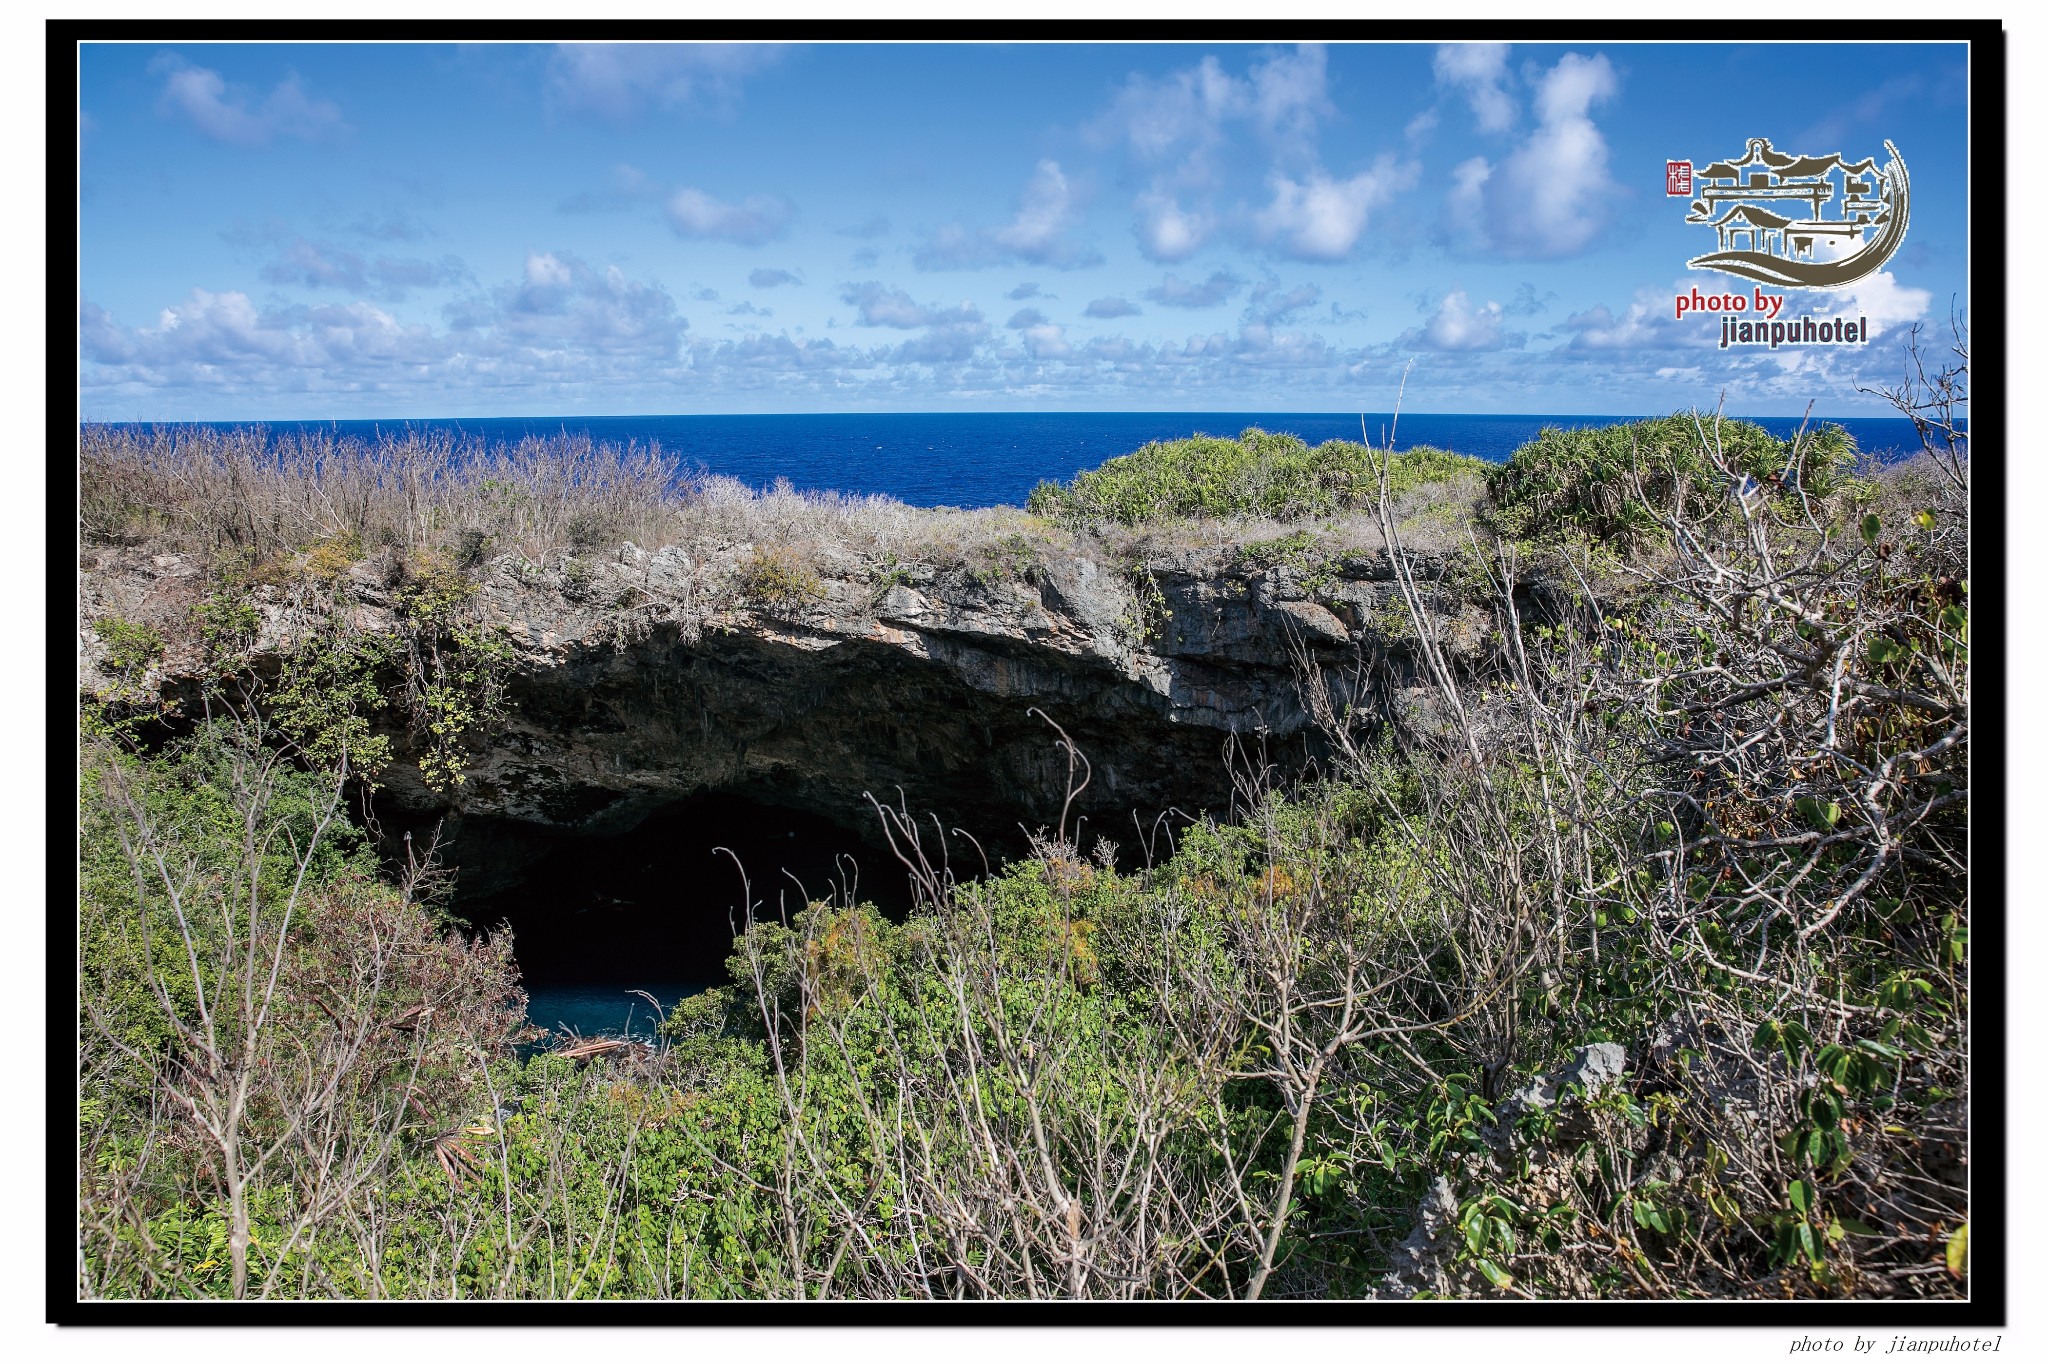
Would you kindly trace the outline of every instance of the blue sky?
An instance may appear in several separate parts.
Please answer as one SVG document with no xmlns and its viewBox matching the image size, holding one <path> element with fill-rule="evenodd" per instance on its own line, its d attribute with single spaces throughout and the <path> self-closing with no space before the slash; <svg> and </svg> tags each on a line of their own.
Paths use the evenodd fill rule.
<svg viewBox="0 0 2048 1364">
<path fill-rule="evenodd" d="M 259 419 L 866 410 L 1386 410 L 1406 369 L 1409 411 L 1615 413 L 1726 403 L 1737 414 L 1877 413 L 1857 386 L 1896 378 L 1907 328 L 1967 309 L 1966 49 L 1951 45 L 1345 45 L 1293 47 L 1171 46 L 88 46 L 81 50 L 80 413 L 95 420 Z M 1713 244 L 1662 191 L 1665 160 L 1728 158 L 1758 135 L 1789 151 L 1879 157 L 1891 138 L 1913 177 L 1911 231 L 1886 270 L 1835 293 L 1795 295 L 1785 312 L 1869 317 L 1869 347 L 1721 351 L 1712 318 L 1671 318 L 1673 292 L 1739 284 L 1684 264 Z"/>
</svg>

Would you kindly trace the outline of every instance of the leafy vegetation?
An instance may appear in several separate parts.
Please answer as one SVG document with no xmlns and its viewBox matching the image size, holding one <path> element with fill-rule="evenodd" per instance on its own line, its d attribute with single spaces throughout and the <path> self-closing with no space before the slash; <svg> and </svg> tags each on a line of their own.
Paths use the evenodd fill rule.
<svg viewBox="0 0 2048 1364">
<path fill-rule="evenodd" d="M 504 680 L 514 656 L 510 645 L 494 630 L 474 621 L 467 608 L 479 589 L 446 551 L 416 551 L 402 562 L 402 581 L 396 593 L 400 623 L 398 645 L 405 655 L 404 690 L 413 730 L 422 742 L 418 765 L 422 781 L 432 791 L 449 794 L 466 784 L 465 769 L 471 747 L 496 724 L 502 708 Z"/>
<path fill-rule="evenodd" d="M 796 613 L 822 600 L 824 596 L 823 584 L 818 574 L 789 551 L 778 547 L 756 549 L 739 568 L 735 576 L 734 588 L 742 603 L 773 613 L 786 615 Z"/>
<path fill-rule="evenodd" d="M 1761 495 L 1781 501 L 1802 491 L 1813 499 L 1826 499 L 1844 487 L 1856 455 L 1854 443 L 1840 427 L 1826 424 L 1796 440 L 1781 440 L 1755 424 L 1682 415 L 1604 427 L 1548 428 L 1487 474 L 1488 512 L 1499 533 L 1513 538 L 1538 539 L 1570 534 L 1629 550 L 1667 537 L 1666 515 L 1695 517 L 1726 502 L 1730 472 Z"/>
<path fill-rule="evenodd" d="M 916 886 L 917 907 L 896 922 L 859 903 L 755 904 L 719 987 L 674 1009 L 656 1047 L 530 1054 L 508 943 L 439 919 L 416 866 L 387 872 L 345 814 L 349 793 L 392 759 L 385 720 L 406 716 L 448 785 L 501 700 L 508 650 L 475 621 L 467 542 L 411 544 L 388 585 L 400 627 L 372 640 L 331 615 L 269 676 L 246 670 L 203 721 L 151 746 L 87 714 L 80 816 L 79 1292 L 92 1297 L 703 1298 L 1245 1298 L 1404 1295 L 1675 1298 L 1960 1295 L 1968 1282 L 1970 634 L 1967 461 L 1851 486 L 1846 438 L 1824 432 L 1807 446 L 1674 418 L 1596 433 L 1547 432 L 1490 478 L 1490 538 L 1472 544 L 1467 600 L 1491 604 L 1491 653 L 1455 659 L 1417 555 L 1388 554 L 1408 671 L 1377 711 L 1308 672 L 1302 694 L 1330 755 L 1317 780 L 1281 791 L 1245 762 L 1235 807 L 1181 829 L 1138 869 L 1056 827 L 994 874 L 961 879 L 907 810 L 874 811 Z M 1255 432 L 1147 448 L 1034 498 L 1034 510 L 1075 524 L 1184 517 L 1295 517 L 1369 506 L 1472 470 L 1438 451 L 1393 457 L 1385 498 L 1365 456 Z M 816 573 L 771 545 L 741 566 L 746 600 L 781 611 L 815 600 Z M 258 623 L 226 587 L 197 610 L 228 661 Z M 1320 540 L 1306 527 L 1243 548 L 1247 565 L 1310 565 Z M 313 538 L 288 545 L 299 607 L 333 600 Z M 994 538 L 972 572 L 1028 576 L 1030 544 Z M 100 638 L 140 668 L 165 646 L 113 621 Z M 1544 541 L 1543 583 L 1526 582 L 1528 540 Z M 908 575 L 877 555 L 878 593 Z"/>
<path fill-rule="evenodd" d="M 1249 427 L 1234 439 L 1204 436 L 1150 444 L 1080 474 L 1067 484 L 1041 483 L 1031 494 L 1027 508 L 1034 513 L 1074 524 L 1106 523 L 1126 526 L 1191 517 L 1299 520 L 1365 507 L 1377 498 L 1381 486 L 1374 454 L 1361 444 L 1333 440 L 1312 448 L 1298 437 Z M 1477 475 L 1487 467 L 1483 461 L 1420 445 L 1386 459 L 1389 490 L 1398 495 L 1430 483 Z"/>
<path fill-rule="evenodd" d="M 164 651 L 165 642 L 161 634 L 150 626 L 127 621 L 116 617 L 108 617 L 95 622 L 95 633 L 106 647 L 109 664 L 123 675 L 131 675 L 141 672 L 158 659 Z"/>
</svg>

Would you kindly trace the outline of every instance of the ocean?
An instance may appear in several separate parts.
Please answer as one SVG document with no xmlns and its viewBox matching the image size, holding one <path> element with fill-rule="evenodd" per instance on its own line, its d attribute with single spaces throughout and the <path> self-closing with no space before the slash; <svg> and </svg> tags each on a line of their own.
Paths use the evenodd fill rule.
<svg viewBox="0 0 2048 1364">
<path fill-rule="evenodd" d="M 586 434 L 599 441 L 655 443 L 688 466 L 762 487 L 784 478 L 800 489 L 885 494 L 914 505 L 974 507 L 1021 504 L 1040 480 L 1061 480 L 1146 443 L 1196 434 L 1234 435 L 1248 426 L 1292 433 L 1314 445 L 1329 439 L 1360 439 L 1361 425 L 1377 445 L 1392 431 L 1397 449 L 1426 443 L 1500 463 L 1545 426 L 1585 427 L 1632 419 L 1625 416 L 1404 414 L 1322 413 L 1011 412 L 956 414 L 945 413 L 461 418 L 397 421 L 198 423 L 218 428 L 263 427 L 273 434 L 320 430 L 363 438 L 403 431 L 447 431 L 492 442 L 514 442 L 530 435 Z M 1903 418 L 1837 418 L 1863 450 L 1889 458 L 1919 451 L 1913 425 Z M 1799 429 L 1801 418 L 1749 418 L 1785 437 Z"/>
</svg>

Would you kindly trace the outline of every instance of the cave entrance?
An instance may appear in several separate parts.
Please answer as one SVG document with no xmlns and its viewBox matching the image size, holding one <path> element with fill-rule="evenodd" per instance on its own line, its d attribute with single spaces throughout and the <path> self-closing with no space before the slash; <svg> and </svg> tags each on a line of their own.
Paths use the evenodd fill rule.
<svg viewBox="0 0 2048 1364">
<path fill-rule="evenodd" d="M 456 912 L 479 929 L 509 923 L 533 1023 L 559 1033 L 648 1036 L 657 1020 L 648 1001 L 629 992 L 647 991 L 667 1010 L 679 1000 L 727 982 L 725 963 L 743 913 L 743 884 L 732 858 L 713 849 L 730 848 L 744 866 L 762 915 L 798 910 L 809 899 L 842 898 L 847 891 L 899 919 L 910 907 L 908 878 L 892 856 L 869 845 L 853 830 L 814 814 L 718 792 L 689 797 L 658 809 L 628 832 L 584 837 L 530 826 L 465 831 L 485 845 L 523 843 L 516 875 L 495 877 L 488 893 L 464 895 L 458 866 Z"/>
</svg>

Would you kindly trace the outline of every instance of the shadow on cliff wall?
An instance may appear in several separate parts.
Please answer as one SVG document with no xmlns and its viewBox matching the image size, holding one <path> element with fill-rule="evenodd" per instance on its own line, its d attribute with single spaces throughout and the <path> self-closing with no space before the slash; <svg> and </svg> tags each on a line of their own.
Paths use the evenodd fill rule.
<svg viewBox="0 0 2048 1364">
<path fill-rule="evenodd" d="M 856 831 L 808 812 L 768 805 L 725 792 L 688 797 L 657 810 L 630 831 L 608 836 L 588 836 L 469 820 L 451 860 L 456 877 L 455 912 L 479 929 L 509 923 L 523 978 L 530 990 L 609 983 L 625 988 L 724 983 L 724 961 L 743 916 L 743 880 L 729 848 L 745 869 L 759 914 L 793 913 L 810 900 L 855 897 L 899 918 L 909 907 L 908 881 L 892 857 L 867 845 Z M 524 863 L 516 877 L 495 876 L 489 894 L 465 893 L 464 860 L 490 862 L 498 852 Z"/>
</svg>

